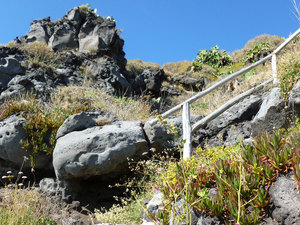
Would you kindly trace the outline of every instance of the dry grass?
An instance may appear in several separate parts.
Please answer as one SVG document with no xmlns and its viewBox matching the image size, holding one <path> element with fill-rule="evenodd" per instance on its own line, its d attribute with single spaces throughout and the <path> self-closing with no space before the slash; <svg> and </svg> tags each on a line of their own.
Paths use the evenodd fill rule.
<svg viewBox="0 0 300 225">
<path fill-rule="evenodd" d="M 6 188 L 1 189 L 1 193 L 0 202 L 1 206 L 0 211 L 0 218 L 1 224 L 49 224 L 57 224 L 50 216 L 60 212 L 67 214 L 67 213 L 57 208 L 57 207 L 50 198 L 43 196 L 35 190 L 31 189 L 10 188 L 6 187 Z"/>
<path fill-rule="evenodd" d="M 143 69 L 148 68 L 160 68 L 160 65 L 156 63 L 148 62 L 143 62 L 143 61 L 139 59 L 134 59 L 136 60 L 128 60 L 127 62 L 126 69 L 132 72 L 137 76 L 138 75 L 142 72 Z"/>
<path fill-rule="evenodd" d="M 51 105 L 59 105 L 62 107 L 67 108 L 75 105 L 86 105 L 93 109 L 98 109 L 109 112 L 116 116 L 120 120 L 137 120 L 146 121 L 151 115 L 151 105 L 145 100 L 135 100 L 131 98 L 125 97 L 113 97 L 98 89 L 86 87 L 72 86 L 67 87 L 63 87 L 59 88 L 57 93 L 52 96 Z"/>
<path fill-rule="evenodd" d="M 40 67 L 46 69 L 52 69 L 56 67 L 56 61 L 58 57 L 48 46 L 47 44 L 38 42 L 34 42 L 31 44 L 26 44 L 20 47 L 20 49 L 24 51 L 26 55 L 28 60 L 34 68 L 35 67 Z"/>
</svg>

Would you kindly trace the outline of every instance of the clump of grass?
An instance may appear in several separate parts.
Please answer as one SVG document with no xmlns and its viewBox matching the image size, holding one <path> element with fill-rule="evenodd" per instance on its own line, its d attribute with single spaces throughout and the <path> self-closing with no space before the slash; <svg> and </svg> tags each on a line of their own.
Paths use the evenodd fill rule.
<svg viewBox="0 0 300 225">
<path fill-rule="evenodd" d="M 38 192 L 31 189 L 27 189 L 13 188 L 15 189 L 4 188 L 0 198 L 0 202 L 1 206 L 0 211 L 0 220 L 2 224 L 24 224 L 57 225 L 56 221 L 50 218 L 49 212 L 57 210 L 53 208 L 53 204 L 49 204 L 51 200 L 43 198 Z"/>
<path fill-rule="evenodd" d="M 144 69 L 149 68 L 160 68 L 160 65 L 156 63 L 148 62 L 143 62 L 142 60 L 138 59 L 134 60 L 128 60 L 126 65 L 126 69 L 134 73 L 134 75 L 138 76 Z"/>
<path fill-rule="evenodd" d="M 124 97 L 115 97 L 107 94 L 99 89 L 84 87 L 72 86 L 67 87 L 63 87 L 59 88 L 58 92 L 54 98 L 54 104 L 60 105 L 64 105 L 64 107 L 68 107 L 71 105 L 80 105 L 85 104 L 89 105 L 93 109 L 99 109 L 105 111 L 110 112 L 114 115 L 120 120 L 137 120 L 146 121 L 151 115 L 151 104 L 145 99 L 137 98 L 135 99 L 123 96 Z"/>
<path fill-rule="evenodd" d="M 180 61 L 175 63 L 173 62 L 167 63 L 162 66 L 162 67 L 166 73 L 171 74 L 182 74 L 191 73 L 192 71 L 192 69 L 193 63 L 189 61 L 184 60 L 186 61 Z"/>
<path fill-rule="evenodd" d="M 52 51 L 50 49 L 46 43 L 34 42 L 30 44 L 26 44 L 20 47 L 21 50 L 23 50 L 26 56 L 32 67 L 39 68 L 41 68 L 45 70 L 53 70 L 57 65 L 56 60 L 57 62 L 57 57 L 55 53 Z"/>
</svg>

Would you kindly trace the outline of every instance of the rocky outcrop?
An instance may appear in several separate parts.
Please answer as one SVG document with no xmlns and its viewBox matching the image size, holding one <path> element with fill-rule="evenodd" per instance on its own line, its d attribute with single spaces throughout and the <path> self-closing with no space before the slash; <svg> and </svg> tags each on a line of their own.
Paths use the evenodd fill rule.
<svg viewBox="0 0 300 225">
<path fill-rule="evenodd" d="M 282 96 L 281 97 L 280 89 L 276 87 L 271 90 L 271 91 L 269 95 L 265 98 L 259 111 L 253 120 L 251 124 L 252 128 L 253 136 L 256 136 L 262 132 L 271 131 L 274 129 L 278 129 L 284 126 L 286 126 L 288 113 L 285 107 L 285 102 Z"/>
<path fill-rule="evenodd" d="M 77 49 L 81 52 L 89 53 L 93 52 L 99 54 L 99 56 L 107 55 L 115 59 L 120 69 L 124 70 L 126 63 L 125 54 L 123 50 L 124 41 L 120 38 L 118 30 L 114 21 L 97 16 L 92 10 L 84 10 L 79 7 L 75 7 L 66 14 L 62 19 L 52 22 L 49 17 L 41 20 L 35 20 L 30 24 L 31 28 L 27 35 L 23 36 L 21 39 L 22 43 L 28 43 L 39 42 L 48 44 L 49 47 L 55 51 L 60 50 L 72 49 L 77 50 Z"/>
<path fill-rule="evenodd" d="M 111 94 L 122 95 L 122 94 L 131 93 L 131 87 L 129 83 L 121 72 L 120 67 L 111 59 L 106 57 L 102 57 L 92 60 L 87 60 L 85 65 L 90 72 L 91 74 L 91 78 L 95 81 L 102 81 L 97 84 L 101 89 L 102 89 Z"/>
<path fill-rule="evenodd" d="M 162 83 L 165 78 L 164 72 L 162 69 L 158 68 L 146 68 L 142 70 L 142 71 L 135 79 L 133 83 L 133 89 L 135 93 L 139 93 L 154 94 L 155 96 L 159 96 L 161 91 Z"/>
</svg>

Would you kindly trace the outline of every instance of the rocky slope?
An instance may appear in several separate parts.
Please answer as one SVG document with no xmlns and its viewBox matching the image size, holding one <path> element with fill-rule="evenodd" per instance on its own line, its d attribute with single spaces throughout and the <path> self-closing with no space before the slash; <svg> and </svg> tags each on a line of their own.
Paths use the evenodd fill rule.
<svg viewBox="0 0 300 225">
<path fill-rule="evenodd" d="M 110 94 L 132 96 L 142 94 L 148 94 L 153 97 L 160 97 L 166 95 L 177 95 L 181 94 L 162 86 L 165 76 L 164 71 L 160 68 L 144 68 L 137 73 L 126 70 L 126 59 L 123 50 L 124 41 L 120 36 L 116 24 L 112 19 L 99 17 L 93 11 L 80 7 L 75 7 L 66 14 L 62 19 L 52 22 L 49 18 L 33 21 L 29 33 L 13 42 L 14 47 L 0 47 L 0 99 L 2 103 L 11 98 L 21 96 L 26 93 L 47 102 L 59 86 L 74 85 L 80 86 L 89 79 L 92 88 L 98 88 Z M 35 169 L 41 172 L 40 190 L 50 194 L 59 194 L 63 199 L 71 201 L 78 200 L 83 204 L 88 204 L 91 208 L 96 205 L 110 203 L 113 195 L 121 194 L 119 189 L 108 189 L 108 185 L 113 184 L 116 180 L 129 174 L 128 158 L 139 160 L 168 148 L 175 148 L 173 137 L 167 133 L 166 129 L 161 125 L 150 126 L 140 121 L 118 121 L 114 115 L 100 110 L 91 109 L 71 116 L 60 126 L 56 135 L 56 141 L 53 154 L 39 153 L 36 158 Z M 281 96 L 279 88 L 274 88 L 271 92 L 265 91 L 249 97 L 200 130 L 194 138 L 194 144 L 203 146 L 208 142 L 211 146 L 222 145 L 233 145 L 241 139 L 251 140 L 251 137 L 263 131 L 270 131 L 275 128 L 288 127 L 290 115 L 299 113 L 300 105 L 299 95 L 300 91 L 300 82 L 294 88 L 287 105 Z M 31 166 L 29 160 L 24 163 L 24 157 L 30 158 L 32 153 L 30 149 L 24 149 L 21 143 L 27 138 L 23 125 L 29 122 L 20 113 L 1 119 L 0 124 L 0 164 L 2 173 L 9 169 L 16 173 L 21 166 L 25 169 Z M 193 89 L 201 90 L 206 83 L 203 79 L 187 78 L 183 76 L 178 78 L 174 81 Z M 282 205 L 277 194 L 282 188 L 276 186 L 271 190 L 274 194 L 275 214 Z M 167 121 L 178 126 L 181 135 L 181 117 L 176 117 Z M 274 218 L 277 222 L 283 224 L 292 224 L 293 219 Z M 288 217 L 299 219 L 298 210 Z M 193 117 L 193 122 L 202 117 L 198 115 Z M 196 224 L 214 224 L 206 222 L 200 222 Z M 286 183 L 279 180 L 278 185 Z M 46 174 L 52 176 L 45 179 Z"/>
</svg>

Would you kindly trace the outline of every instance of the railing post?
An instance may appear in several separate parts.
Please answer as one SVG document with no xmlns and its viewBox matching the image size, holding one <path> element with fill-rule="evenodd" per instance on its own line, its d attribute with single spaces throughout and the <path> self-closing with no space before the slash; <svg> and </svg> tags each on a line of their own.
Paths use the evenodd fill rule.
<svg viewBox="0 0 300 225">
<path fill-rule="evenodd" d="M 190 120 L 190 116 L 189 103 L 184 103 L 183 106 L 182 113 L 182 117 L 183 135 L 183 140 L 185 140 L 184 146 L 183 149 L 183 160 L 187 160 L 186 159 L 191 157 L 192 153 L 192 130 Z"/>
<path fill-rule="evenodd" d="M 272 57 L 272 68 L 273 84 L 275 86 L 277 86 L 278 82 L 277 73 L 277 63 L 276 54 L 273 54 Z"/>
</svg>

